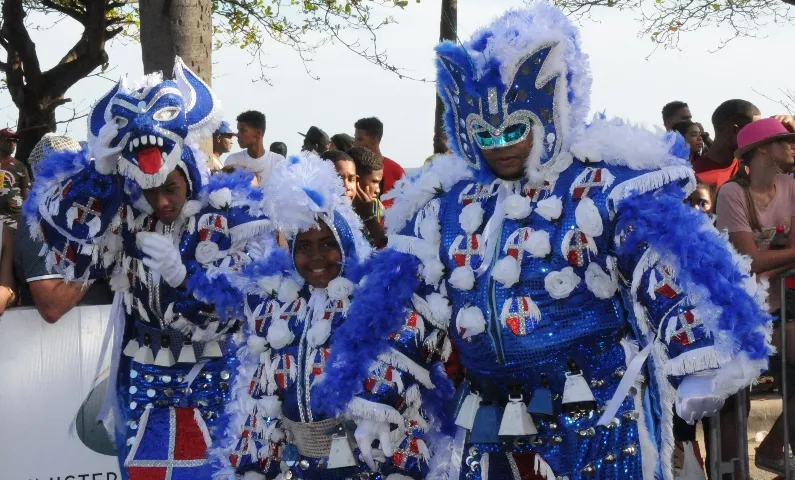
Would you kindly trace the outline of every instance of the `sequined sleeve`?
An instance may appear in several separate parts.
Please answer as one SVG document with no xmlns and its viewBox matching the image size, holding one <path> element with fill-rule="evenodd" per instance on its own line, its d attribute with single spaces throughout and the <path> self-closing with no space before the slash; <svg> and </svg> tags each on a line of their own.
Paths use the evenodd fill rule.
<svg viewBox="0 0 795 480">
<path fill-rule="evenodd" d="M 706 216 L 683 204 L 682 184 L 670 183 L 659 188 L 626 198 L 618 203 L 616 229 L 616 270 L 642 344 L 654 341 L 651 356 L 660 378 L 667 377 L 675 387 L 685 375 L 708 372 L 716 376 L 716 395 L 726 397 L 752 382 L 767 366 L 767 358 L 771 351 L 767 338 L 771 322 L 764 301 L 764 294 L 750 274 L 750 262 L 738 254 L 723 236 L 716 231 Z"/>
<path fill-rule="evenodd" d="M 62 274 L 66 280 L 85 281 L 108 277 L 121 251 L 121 232 L 125 218 L 123 180 L 119 175 L 104 175 L 97 172 L 84 149 L 78 152 L 68 151 L 55 153 L 44 158 L 36 167 L 37 177 L 24 207 L 24 212 L 34 238 L 43 240 L 47 248 L 40 253 L 45 256 L 48 270 Z"/>
</svg>

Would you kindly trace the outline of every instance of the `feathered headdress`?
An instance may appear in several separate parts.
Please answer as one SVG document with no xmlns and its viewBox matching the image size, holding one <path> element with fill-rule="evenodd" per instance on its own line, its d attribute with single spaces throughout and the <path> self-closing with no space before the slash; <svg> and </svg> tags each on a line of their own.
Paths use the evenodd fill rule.
<svg viewBox="0 0 795 480">
<path fill-rule="evenodd" d="M 298 233 L 319 227 L 321 222 L 327 224 L 335 235 L 345 257 L 356 262 L 361 261 L 369 255 L 371 248 L 362 233 L 362 222 L 353 210 L 350 202 L 344 195 L 344 187 L 331 162 L 322 159 L 313 152 L 303 152 L 278 164 L 263 187 L 265 201 L 269 203 L 269 216 L 278 230 L 291 242 Z"/>
<path fill-rule="evenodd" d="M 591 81 L 587 56 L 580 50 L 578 31 L 560 10 L 548 3 L 540 3 L 528 9 L 509 11 L 490 25 L 475 33 L 470 41 L 462 45 L 446 41 L 437 47 L 438 92 L 446 106 L 445 123 L 449 144 L 455 153 L 466 160 L 478 180 L 486 183 L 495 179 L 482 154 L 483 150 L 505 147 L 522 142 L 532 131 L 534 142 L 527 168 L 537 170 L 551 164 L 560 155 L 567 155 L 576 130 L 581 129 L 588 113 Z"/>
</svg>

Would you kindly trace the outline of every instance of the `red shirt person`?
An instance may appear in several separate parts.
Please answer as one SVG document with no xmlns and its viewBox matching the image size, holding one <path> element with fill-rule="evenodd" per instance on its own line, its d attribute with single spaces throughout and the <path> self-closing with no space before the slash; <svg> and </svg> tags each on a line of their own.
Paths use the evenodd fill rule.
<svg viewBox="0 0 795 480">
<path fill-rule="evenodd" d="M 692 165 L 697 178 L 700 182 L 708 184 L 714 187 L 716 191 L 727 182 L 736 174 L 739 167 L 739 160 L 735 158 L 734 153 L 737 149 L 737 133 L 744 127 L 752 122 L 761 118 L 761 114 L 758 108 L 747 100 L 733 99 L 724 102 L 716 108 L 712 116 L 712 122 L 715 133 L 715 138 L 713 145 L 707 153 L 694 160 Z"/>
<path fill-rule="evenodd" d="M 396 162 L 382 154 L 380 148 L 380 143 L 383 136 L 383 123 L 376 117 L 359 119 L 354 125 L 355 129 L 354 145 L 366 148 L 377 154 L 383 158 L 383 176 L 380 189 L 381 196 L 390 191 L 394 186 L 397 181 L 405 175 L 404 169 Z M 388 208 L 391 204 L 391 201 L 385 201 L 384 206 Z"/>
</svg>

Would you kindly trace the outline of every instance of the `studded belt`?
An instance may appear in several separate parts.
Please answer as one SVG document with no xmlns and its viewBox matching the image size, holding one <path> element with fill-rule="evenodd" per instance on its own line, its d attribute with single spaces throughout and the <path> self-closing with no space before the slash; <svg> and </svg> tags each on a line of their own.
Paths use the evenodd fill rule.
<svg viewBox="0 0 795 480">
<path fill-rule="evenodd" d="M 295 422 L 286 418 L 282 418 L 282 423 L 286 431 L 290 433 L 292 437 L 292 443 L 295 444 L 300 455 L 304 457 L 316 459 L 329 457 L 333 436 L 339 434 L 346 434 L 352 450 L 356 448 L 355 440 L 351 434 L 347 432 L 343 420 L 334 418 L 315 422 L 304 423 L 302 422 Z"/>
</svg>

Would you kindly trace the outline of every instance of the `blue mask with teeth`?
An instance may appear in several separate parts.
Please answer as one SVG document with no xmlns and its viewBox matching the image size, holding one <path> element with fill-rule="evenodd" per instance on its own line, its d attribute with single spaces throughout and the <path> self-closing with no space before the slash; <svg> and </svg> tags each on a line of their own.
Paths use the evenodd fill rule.
<svg viewBox="0 0 795 480">
<path fill-rule="evenodd" d="M 463 45 L 445 42 L 437 47 L 437 88 L 446 108 L 445 123 L 449 148 L 466 161 L 478 180 L 487 184 L 495 179 L 482 153 L 487 150 L 511 147 L 533 135 L 533 146 L 528 166 L 538 169 L 549 163 L 569 148 L 573 130 L 580 127 L 588 114 L 590 82 L 587 57 L 580 51 L 577 31 L 559 9 L 547 4 L 539 4 L 530 9 L 509 11 L 491 25 L 476 33 L 471 40 Z"/>
<path fill-rule="evenodd" d="M 200 137 L 210 134 L 220 121 L 220 109 L 218 103 L 209 87 L 177 58 L 174 69 L 174 80 L 163 80 L 160 74 L 146 76 L 142 86 L 130 87 L 125 79 L 120 80 L 116 86 L 96 103 L 90 112 L 88 124 L 91 137 L 91 144 L 95 144 L 103 126 L 113 122 L 118 128 L 118 133 L 110 142 L 110 147 L 122 147 L 117 171 L 128 178 L 128 189 L 148 189 L 162 185 L 170 172 L 181 169 L 189 182 L 189 198 L 195 198 L 202 185 L 204 165 L 197 165 L 197 148 Z"/>
</svg>

